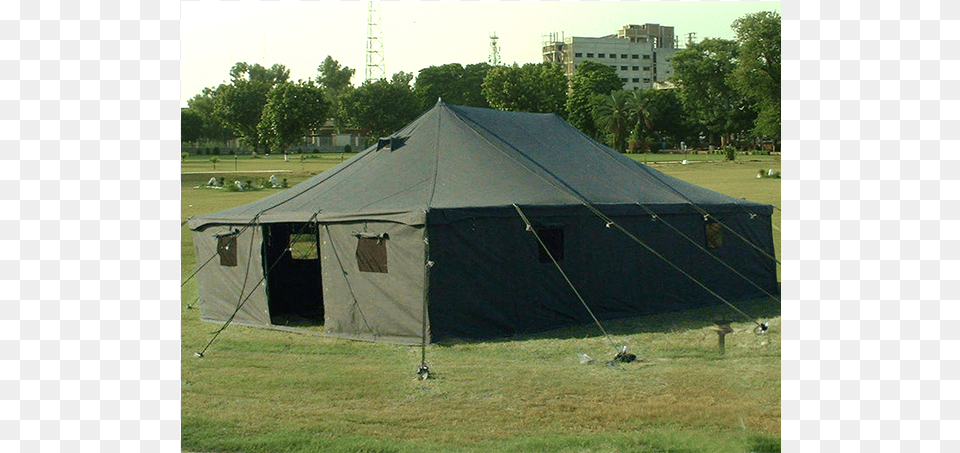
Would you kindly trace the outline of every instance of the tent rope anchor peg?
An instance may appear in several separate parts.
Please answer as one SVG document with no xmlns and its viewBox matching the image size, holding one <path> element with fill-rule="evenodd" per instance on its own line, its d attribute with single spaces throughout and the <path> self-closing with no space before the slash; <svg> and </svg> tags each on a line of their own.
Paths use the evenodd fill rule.
<svg viewBox="0 0 960 453">
<path fill-rule="evenodd" d="M 762 335 L 768 332 L 769 328 L 769 324 L 767 321 L 763 321 L 756 324 L 758 325 L 753 329 L 754 333 L 758 335 Z"/>
<path fill-rule="evenodd" d="M 422 363 L 418 368 L 416 372 L 416 373 L 419 377 L 421 380 L 425 380 L 429 379 L 429 375 L 430 371 L 428 364 L 424 363 Z"/>
<path fill-rule="evenodd" d="M 627 345 L 623 345 L 618 348 L 618 353 L 614 357 L 612 361 L 614 362 L 629 363 L 637 360 L 637 355 L 627 352 Z"/>
</svg>

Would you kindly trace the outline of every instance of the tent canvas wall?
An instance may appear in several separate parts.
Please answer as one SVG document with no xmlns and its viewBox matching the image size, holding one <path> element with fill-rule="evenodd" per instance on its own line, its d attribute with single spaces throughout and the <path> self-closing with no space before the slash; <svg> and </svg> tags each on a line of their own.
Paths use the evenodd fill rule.
<svg viewBox="0 0 960 453">
<path fill-rule="evenodd" d="M 589 315 L 549 258 L 553 254 L 600 319 L 655 313 L 721 302 L 683 274 L 687 273 L 724 298 L 740 299 L 778 292 L 770 218 L 773 207 L 733 198 L 676 179 L 629 159 L 587 137 L 555 115 L 507 112 L 439 104 L 398 132 L 347 161 L 285 191 L 250 204 L 190 219 L 198 260 L 203 319 L 223 322 L 240 306 L 232 322 L 268 326 L 281 315 L 322 316 L 325 333 L 350 338 L 410 344 L 453 338 L 490 338 L 590 321 Z M 599 218 L 594 209 L 617 222 L 680 269 L 682 273 Z M 202 263 L 234 238 L 235 261 Z M 517 213 L 524 212 L 547 247 L 545 251 Z M 292 255 L 312 240 L 315 252 L 297 260 Z M 719 265 L 711 254 L 737 271 Z"/>
</svg>

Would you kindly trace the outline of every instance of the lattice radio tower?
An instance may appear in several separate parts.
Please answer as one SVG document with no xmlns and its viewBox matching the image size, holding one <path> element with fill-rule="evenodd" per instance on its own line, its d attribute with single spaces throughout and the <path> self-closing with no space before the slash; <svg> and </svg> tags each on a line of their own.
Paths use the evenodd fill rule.
<svg viewBox="0 0 960 453">
<path fill-rule="evenodd" d="M 498 44 L 498 37 L 495 32 L 490 35 L 490 47 L 489 52 L 488 63 L 492 66 L 498 66 L 501 64 L 500 55 L 500 48 Z"/>
<path fill-rule="evenodd" d="M 380 1 L 368 1 L 368 18 L 365 76 L 365 81 L 374 81 L 386 78 L 383 44 L 381 21 Z"/>
</svg>

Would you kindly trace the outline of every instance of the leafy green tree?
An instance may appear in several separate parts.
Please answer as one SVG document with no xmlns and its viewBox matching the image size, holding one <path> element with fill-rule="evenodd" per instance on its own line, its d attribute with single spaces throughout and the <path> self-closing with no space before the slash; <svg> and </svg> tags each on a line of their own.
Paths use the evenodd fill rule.
<svg viewBox="0 0 960 453">
<path fill-rule="evenodd" d="M 357 70 L 347 67 L 343 67 L 339 62 L 328 55 L 322 63 L 318 67 L 318 75 L 316 79 L 317 83 L 322 89 L 328 99 L 335 99 L 346 87 L 350 86 L 350 81 Z"/>
<path fill-rule="evenodd" d="M 738 45 L 735 41 L 729 40 L 708 38 L 676 52 L 672 62 L 675 82 L 679 87 L 684 108 L 711 136 L 718 133 L 721 137 L 721 145 L 724 145 L 731 135 L 751 128 L 756 113 L 751 109 L 746 98 L 729 85 L 728 81 L 730 76 L 736 68 L 739 56 Z"/>
<path fill-rule="evenodd" d="M 395 84 L 399 86 L 406 86 L 412 90 L 411 83 L 414 77 L 412 73 L 400 71 L 392 75 L 391 79 L 391 83 Z"/>
<path fill-rule="evenodd" d="M 650 121 L 643 133 L 650 137 L 662 138 L 669 137 L 671 141 L 676 147 L 681 140 L 693 145 L 698 139 L 699 132 L 698 125 L 690 120 L 684 111 L 678 89 L 666 89 L 660 90 L 654 89 L 650 90 L 636 91 L 635 95 L 642 104 Z M 636 134 L 636 138 L 644 138 L 644 135 Z"/>
<path fill-rule="evenodd" d="M 224 142 L 233 139 L 234 135 L 231 129 L 222 124 L 218 118 L 214 115 L 215 103 L 215 89 L 207 87 L 198 94 L 187 101 L 188 108 L 200 116 L 203 123 L 200 138 L 213 141 Z"/>
<path fill-rule="evenodd" d="M 294 83 L 290 82 L 279 84 L 272 88 L 268 94 L 258 128 L 258 132 L 264 143 L 270 149 L 281 151 L 300 140 L 313 129 L 323 124 L 326 119 L 330 104 L 325 100 L 323 90 L 311 81 L 301 81 Z"/>
<path fill-rule="evenodd" d="M 271 86 L 288 81 L 290 72 L 283 64 L 275 64 L 269 68 L 264 67 L 259 64 L 249 64 L 245 62 L 238 62 L 231 68 L 230 73 L 231 80 L 234 84 L 239 81 L 247 81 L 264 83 Z"/>
<path fill-rule="evenodd" d="M 481 86 L 484 78 L 491 68 L 490 64 L 484 63 L 473 64 L 464 67 L 457 63 L 451 63 L 440 66 L 432 66 L 420 70 L 415 83 L 415 92 L 421 105 L 421 111 L 427 111 L 435 105 L 439 98 L 450 104 L 477 107 L 489 107 L 487 100 L 483 95 Z"/>
<path fill-rule="evenodd" d="M 500 66 L 490 69 L 482 85 L 482 92 L 491 107 L 500 110 L 545 113 L 555 113 L 565 117 L 564 107 L 567 93 L 567 79 L 559 65 L 551 63 L 528 63 L 521 66 Z"/>
<path fill-rule="evenodd" d="M 460 80 L 463 75 L 463 67 L 458 63 L 451 63 L 440 66 L 431 66 L 420 70 L 415 84 L 415 93 L 420 103 L 421 112 L 428 110 L 441 98 L 452 104 L 459 105 L 457 99 L 460 88 Z"/>
<path fill-rule="evenodd" d="M 664 89 L 662 90 L 646 90 L 637 92 L 637 96 L 641 101 L 649 117 L 649 129 L 659 135 L 669 136 L 678 141 L 687 140 L 683 127 L 686 120 L 678 91 L 674 89 Z"/>
<path fill-rule="evenodd" d="M 276 64 L 268 69 L 258 64 L 250 65 L 244 62 L 239 62 L 230 70 L 231 84 L 220 84 L 214 95 L 215 100 L 214 111 L 215 117 L 237 134 L 245 145 L 258 150 L 265 144 L 259 133 L 259 125 L 264 107 L 267 101 L 267 94 L 274 85 L 286 82 L 289 76 L 289 71 L 282 65 Z"/>
<path fill-rule="evenodd" d="M 580 63 L 570 80 L 570 91 L 565 104 L 567 115 L 567 121 L 582 132 L 594 138 L 600 138 L 600 133 L 593 119 L 593 112 L 595 104 L 612 92 L 622 89 L 623 83 L 615 69 L 607 65 L 587 60 Z"/>
<path fill-rule="evenodd" d="M 469 64 L 464 67 L 463 75 L 460 80 L 460 97 L 457 99 L 458 105 L 485 108 L 491 107 L 482 92 L 482 85 L 486 76 L 493 67 L 484 61 L 479 63 Z"/>
<path fill-rule="evenodd" d="M 385 80 L 369 81 L 342 96 L 340 100 L 340 107 L 347 122 L 351 126 L 368 130 L 375 136 L 387 136 L 398 130 L 415 119 L 419 114 L 419 103 L 408 81 L 404 83 L 405 76 L 394 76 L 391 82 Z"/>
<path fill-rule="evenodd" d="M 730 84 L 738 91 L 748 97 L 754 110 L 759 114 L 753 131 L 758 135 L 765 135 L 771 137 L 779 137 L 781 128 L 781 16 L 775 12 L 759 12 L 741 17 L 732 24 L 739 47 L 739 63 L 730 76 Z"/>
<path fill-rule="evenodd" d="M 233 130 L 243 144 L 254 149 L 259 149 L 262 144 L 258 129 L 263 108 L 266 103 L 266 98 L 271 86 L 266 84 L 247 81 L 238 81 L 232 84 L 222 84 L 216 91 L 215 97 L 216 101 L 214 113 L 221 123 Z"/>
<path fill-rule="evenodd" d="M 612 145 L 612 148 L 622 153 L 626 151 L 627 138 L 637 121 L 637 113 L 631 110 L 632 91 L 618 90 L 605 97 L 594 109 L 594 119 L 601 131 L 607 133 L 609 138 L 608 143 Z"/>
<path fill-rule="evenodd" d="M 199 113 L 188 108 L 181 108 L 181 142 L 196 142 L 201 138 L 203 129 L 203 118 Z"/>
<path fill-rule="evenodd" d="M 339 104 L 339 98 L 353 88 L 349 82 L 355 73 L 355 69 L 341 66 L 339 62 L 328 55 L 324 61 L 318 67 L 318 75 L 316 79 L 318 84 L 323 91 L 326 99 L 334 108 L 330 109 L 329 114 L 333 116 L 335 124 L 338 130 L 342 130 L 345 125 L 345 119 L 340 116 L 340 109 L 336 108 Z"/>
</svg>

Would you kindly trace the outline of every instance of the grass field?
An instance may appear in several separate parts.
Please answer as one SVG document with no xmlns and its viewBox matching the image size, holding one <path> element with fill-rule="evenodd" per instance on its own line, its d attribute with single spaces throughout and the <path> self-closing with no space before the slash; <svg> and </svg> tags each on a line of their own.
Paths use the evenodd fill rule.
<svg viewBox="0 0 960 453">
<path fill-rule="evenodd" d="M 711 319 L 733 316 L 728 308 L 718 307 L 603 323 L 617 344 L 627 344 L 643 361 L 613 366 L 605 364 L 615 352 L 594 326 L 584 326 L 495 341 L 430 345 L 425 352 L 433 373 L 429 381 L 418 380 L 415 371 L 420 361 L 420 349 L 321 337 L 317 328 L 303 334 L 230 325 L 200 359 L 193 356 L 208 343 L 219 324 L 200 322 L 195 279 L 182 289 L 182 449 L 200 452 L 693 452 L 779 452 L 780 420 L 780 307 L 768 300 L 737 302 L 741 310 L 771 322 L 770 334 L 753 335 L 751 323 L 734 323 L 735 333 L 726 336 L 726 355 L 717 356 L 717 336 L 709 328 Z M 289 159 L 221 156 L 215 172 L 207 156 L 191 156 L 182 166 L 182 219 L 239 205 L 276 193 L 275 189 L 241 192 L 197 188 L 213 176 L 239 181 L 266 179 L 273 174 L 293 185 L 342 161 L 340 154 Z M 780 180 L 755 178 L 759 169 L 781 169 L 778 157 L 740 155 L 737 162 L 654 163 L 661 171 L 722 193 L 780 206 Z M 182 226 L 182 277 L 192 274 L 196 264 L 189 228 Z M 581 352 L 593 357 L 598 363 L 580 364 Z M 664 155 L 648 155 L 647 161 L 664 160 Z M 781 214 L 776 210 L 773 223 L 779 228 Z M 779 230 L 774 233 L 779 258 Z"/>
</svg>

